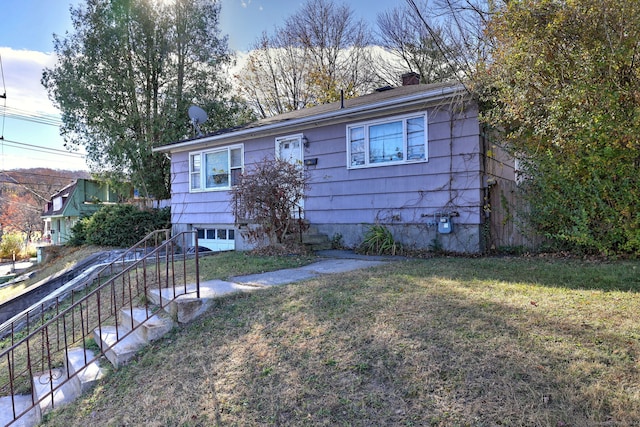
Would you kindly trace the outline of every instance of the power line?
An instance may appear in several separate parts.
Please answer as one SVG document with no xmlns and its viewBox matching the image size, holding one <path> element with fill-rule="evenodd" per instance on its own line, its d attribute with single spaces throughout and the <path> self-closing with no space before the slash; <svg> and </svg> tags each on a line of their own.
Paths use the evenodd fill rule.
<svg viewBox="0 0 640 427">
<path fill-rule="evenodd" d="M 45 202 L 48 202 L 49 200 L 43 196 L 39 194 L 34 190 L 28 186 L 23 184 L 19 184 L 15 178 L 14 178 L 5 171 L 0 171 L 0 173 L 2 173 L 6 176 L 12 180 L 18 185 L 19 185 L 24 189 L 30 193 L 37 198 Z"/>
<path fill-rule="evenodd" d="M 27 149 L 33 151 L 37 151 L 57 155 L 71 156 L 79 158 L 86 158 L 86 154 L 76 153 L 65 150 L 58 149 L 39 146 L 35 145 L 12 140 L 4 139 L 3 142 L 14 148 Z"/>
<path fill-rule="evenodd" d="M 3 98 L 3 106 L 6 110 L 6 87 L 2 62 L 2 58 L 0 54 L 0 75 L 2 79 L 3 91 L 3 92 L 0 96 L 0 98 Z M 2 121 L 2 125 L 0 129 L 0 139 L 4 139 L 5 114 L 3 112 Z"/>
<path fill-rule="evenodd" d="M 63 125 L 62 120 L 56 115 L 52 114 L 34 113 L 28 110 L 24 110 L 13 107 L 7 107 L 5 104 L 2 108 L 3 117 L 8 117 L 17 120 L 22 120 L 35 123 L 52 126 L 59 127 Z"/>
<path fill-rule="evenodd" d="M 62 180 L 53 183 L 41 182 L 32 182 L 24 180 L 14 180 L 16 179 L 4 181 L 0 177 L 0 187 L 4 184 L 12 184 L 24 186 L 39 187 L 44 187 L 46 188 L 59 185 Z M 76 179 L 68 179 L 68 183 L 72 183 Z"/>
</svg>

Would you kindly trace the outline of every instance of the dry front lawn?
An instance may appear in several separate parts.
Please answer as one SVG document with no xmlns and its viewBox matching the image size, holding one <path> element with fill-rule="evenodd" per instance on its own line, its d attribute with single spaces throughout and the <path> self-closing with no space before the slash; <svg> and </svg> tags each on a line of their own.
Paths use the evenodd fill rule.
<svg viewBox="0 0 640 427">
<path fill-rule="evenodd" d="M 538 258 L 438 258 L 392 263 L 384 266 L 220 299 L 206 315 L 148 347 L 129 365 L 114 372 L 77 402 L 49 417 L 47 425 L 248 426 L 497 426 L 640 426 L 640 293 L 640 263 L 636 261 L 604 263 Z"/>
</svg>

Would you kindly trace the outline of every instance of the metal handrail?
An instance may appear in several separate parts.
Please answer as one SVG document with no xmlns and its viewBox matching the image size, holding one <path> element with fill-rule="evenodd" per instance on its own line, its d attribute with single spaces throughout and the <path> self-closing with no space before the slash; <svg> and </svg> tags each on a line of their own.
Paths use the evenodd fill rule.
<svg viewBox="0 0 640 427">
<path fill-rule="evenodd" d="M 158 242 L 169 240 L 171 231 L 170 229 L 154 230 L 146 236 L 135 245 L 129 248 L 115 259 L 92 272 L 88 277 L 81 277 L 80 280 L 74 282 L 75 278 L 69 282 L 71 286 L 66 287 L 63 291 L 56 291 L 52 295 L 0 325 L 0 338 L 4 338 L 8 333 L 14 335 L 22 329 L 26 328 L 28 334 L 31 329 L 30 325 L 32 320 L 38 324 L 42 323 L 44 313 L 52 307 L 57 307 L 60 302 L 70 297 L 74 300 L 74 293 L 79 292 L 84 293 L 88 287 L 98 278 L 110 272 L 113 273 L 115 264 L 119 264 L 123 265 L 134 261 L 139 258 L 139 254 L 147 252 L 149 248 L 158 246 Z"/>
<path fill-rule="evenodd" d="M 54 392 L 102 355 L 98 354 L 89 361 L 87 355 L 87 339 L 96 329 L 101 333 L 103 327 L 114 322 L 118 332 L 118 312 L 126 308 L 133 312 L 134 305 L 144 305 L 147 321 L 152 315 L 149 293 L 152 289 L 173 288 L 172 296 L 160 302 L 161 308 L 169 304 L 181 294 L 188 293 L 187 285 L 195 283 L 195 296 L 200 297 L 197 234 L 193 232 L 183 232 L 171 238 L 167 229 L 152 233 L 113 262 L 100 269 L 83 286 L 84 295 L 77 299 L 71 290 L 72 301 L 64 308 L 58 296 L 49 310 L 40 312 L 40 324 L 35 327 L 29 320 L 29 312 L 26 313 L 27 330 L 20 333 L 12 329 L 11 346 L 0 353 L 0 396 L 11 396 L 14 422 L 47 399 L 51 399 L 50 406 L 54 406 Z M 49 376 L 49 391 L 39 399 L 31 392 L 31 405 L 20 412 L 16 407 L 14 395 L 28 393 L 33 386 L 32 380 L 38 372 Z M 57 367 L 68 359 L 69 348 L 82 348 L 84 352 L 84 366 L 72 374 L 66 371 L 66 379 L 54 387 L 53 377 Z M 108 348 L 99 343 L 103 354 L 135 330 L 138 326 L 130 324 L 125 332 L 117 336 L 117 342 Z M 191 283 L 185 263 L 195 257 L 195 277 Z M 195 241 L 195 256 L 187 254 L 186 248 L 193 246 Z M 125 255 L 137 252 L 141 255 L 126 260 Z M 164 233 L 164 237 L 158 245 L 158 237 Z M 156 242 L 154 246 L 148 245 L 152 241 Z"/>
</svg>

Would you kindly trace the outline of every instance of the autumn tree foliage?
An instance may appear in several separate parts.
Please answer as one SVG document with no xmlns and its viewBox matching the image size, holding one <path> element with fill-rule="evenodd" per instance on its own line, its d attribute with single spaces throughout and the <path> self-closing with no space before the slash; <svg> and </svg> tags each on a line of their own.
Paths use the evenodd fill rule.
<svg viewBox="0 0 640 427">
<path fill-rule="evenodd" d="M 640 2 L 633 0 L 511 0 L 492 17 L 488 33 L 495 46 L 476 87 L 486 101 L 486 121 L 504 134 L 503 143 L 518 159 L 525 195 L 531 206 L 529 220 L 538 232 L 564 247 L 599 253 L 640 253 L 640 99 Z"/>
<path fill-rule="evenodd" d="M 25 242 L 30 241 L 33 233 L 42 230 L 42 220 L 40 217 L 42 210 L 38 202 L 32 194 L 23 194 L 13 193 L 2 197 L 2 206 L 0 210 L 0 224 L 2 228 L 2 233 L 21 233 L 25 238 Z"/>
<path fill-rule="evenodd" d="M 51 195 L 68 185 L 76 178 L 87 178 L 91 175 L 84 171 L 74 171 L 56 170 L 45 168 L 7 170 L 0 172 L 0 224 L 2 233 L 18 233 L 24 236 L 25 242 L 31 240 L 34 235 L 43 229 L 43 222 L 41 215 Z"/>
<path fill-rule="evenodd" d="M 248 223 L 248 229 L 245 235 L 249 240 L 259 244 L 282 245 L 287 234 L 297 227 L 303 226 L 301 222 L 292 219 L 299 218 L 299 207 L 308 186 L 308 176 L 300 164 L 295 164 L 283 159 L 264 159 L 242 174 L 240 180 L 231 190 L 233 213 L 238 223 Z"/>
</svg>

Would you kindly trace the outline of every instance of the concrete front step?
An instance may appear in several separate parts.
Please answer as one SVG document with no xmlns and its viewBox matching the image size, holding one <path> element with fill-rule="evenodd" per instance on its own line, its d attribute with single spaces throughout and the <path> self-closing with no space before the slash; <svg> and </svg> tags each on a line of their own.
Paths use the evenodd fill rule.
<svg viewBox="0 0 640 427">
<path fill-rule="evenodd" d="M 144 341 L 149 342 L 156 340 L 160 338 L 171 330 L 174 326 L 174 322 L 165 312 L 161 311 L 155 314 L 151 312 L 148 308 L 140 307 L 135 307 L 120 310 L 120 325 L 129 330 L 135 329 L 135 333 Z"/>
<path fill-rule="evenodd" d="M 73 381 L 68 381 L 67 371 L 62 367 L 52 369 L 47 371 L 35 374 L 32 381 L 34 398 L 36 402 L 42 399 L 39 405 L 41 413 L 43 414 L 55 408 L 62 406 L 71 402 L 81 394 L 79 389 Z"/>
<path fill-rule="evenodd" d="M 131 360 L 139 350 L 147 344 L 147 342 L 134 333 L 126 335 L 130 330 L 121 326 L 117 330 L 115 326 L 103 326 L 94 330 L 94 338 L 103 351 L 103 353 L 115 368 L 117 368 Z"/>
<path fill-rule="evenodd" d="M 95 383 L 106 375 L 105 369 L 101 368 L 98 359 L 86 365 L 96 357 L 92 350 L 80 348 L 71 348 L 68 352 L 66 367 L 69 376 L 76 374 L 72 379 L 81 394 L 93 387 Z"/>
<path fill-rule="evenodd" d="M 152 302 L 157 305 L 164 304 L 164 309 L 171 317 L 179 323 L 188 323 L 204 312 L 214 298 L 233 293 L 252 291 L 258 289 L 257 287 L 219 280 L 212 280 L 200 283 L 200 300 L 196 296 L 196 290 L 195 285 L 188 285 L 187 288 L 181 287 L 175 289 L 171 288 L 155 289 L 149 291 L 149 296 Z"/>
<path fill-rule="evenodd" d="M 14 416 L 18 416 L 32 405 L 32 395 L 15 395 L 11 396 L 0 397 L 0 426 L 6 426 L 14 420 Z M 31 427 L 40 423 L 42 417 L 41 414 L 40 407 L 36 405 L 11 425 L 13 427 Z"/>
<path fill-rule="evenodd" d="M 308 232 L 302 235 L 302 243 L 309 247 L 314 251 L 325 250 L 331 249 L 332 244 L 327 235 L 314 232 Z"/>
</svg>

